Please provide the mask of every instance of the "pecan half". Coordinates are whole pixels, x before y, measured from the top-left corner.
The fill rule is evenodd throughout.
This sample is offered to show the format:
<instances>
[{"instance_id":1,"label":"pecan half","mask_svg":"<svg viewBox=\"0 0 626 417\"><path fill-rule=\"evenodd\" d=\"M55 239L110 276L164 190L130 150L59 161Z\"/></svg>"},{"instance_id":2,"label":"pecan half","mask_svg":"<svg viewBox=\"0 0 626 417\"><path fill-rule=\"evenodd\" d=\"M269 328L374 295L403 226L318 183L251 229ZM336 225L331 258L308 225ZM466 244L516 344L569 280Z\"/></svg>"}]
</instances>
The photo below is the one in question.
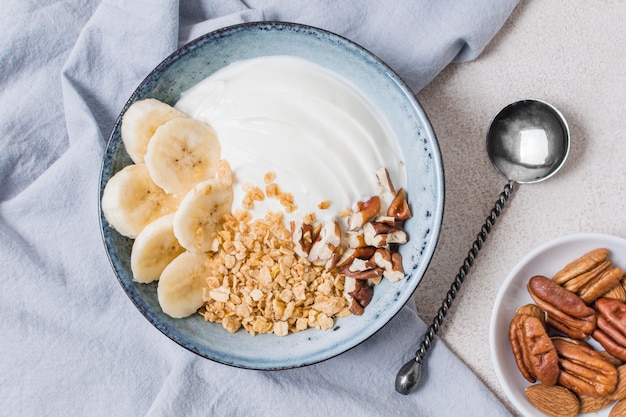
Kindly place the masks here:
<instances>
[{"instance_id":1,"label":"pecan half","mask_svg":"<svg viewBox=\"0 0 626 417\"><path fill-rule=\"evenodd\" d=\"M605 293L602 297L616 299L623 302L626 302L626 292L620 280L620 283L615 286Z\"/></svg>"},{"instance_id":2,"label":"pecan half","mask_svg":"<svg viewBox=\"0 0 626 417\"><path fill-rule=\"evenodd\" d=\"M531 316L537 317L545 327L546 323L545 324L546 317L546 313L542 310L535 304L527 304L522 306L517 309L516 314L525 314Z\"/></svg>"},{"instance_id":3,"label":"pecan half","mask_svg":"<svg viewBox=\"0 0 626 417\"><path fill-rule=\"evenodd\" d=\"M599 298L618 284L623 276L623 270L619 267L615 267L603 272L598 278L591 282L580 291L579 296L586 304L590 304Z\"/></svg>"},{"instance_id":4,"label":"pecan half","mask_svg":"<svg viewBox=\"0 0 626 417\"><path fill-rule=\"evenodd\" d=\"M569 340L561 338L555 338L552 340L559 357L559 365L561 369L558 380L559 385L563 386L573 391L579 395L590 395L596 397L600 397L608 395L614 392L617 386L618 374L616 367L607 360L589 345L581 341Z\"/></svg>"},{"instance_id":5,"label":"pecan half","mask_svg":"<svg viewBox=\"0 0 626 417\"><path fill-rule=\"evenodd\" d=\"M618 300L609 298L601 298L595 301L595 306L597 314L597 329L592 333L592 337L603 346L605 350L615 357L626 362L626 304Z\"/></svg>"},{"instance_id":6,"label":"pecan half","mask_svg":"<svg viewBox=\"0 0 626 417\"><path fill-rule=\"evenodd\" d=\"M577 276L570 279L566 282L562 284L565 288L577 294L580 291L591 282L598 278L602 273L609 269L612 265L612 261L602 261L590 270Z\"/></svg>"},{"instance_id":7,"label":"pecan half","mask_svg":"<svg viewBox=\"0 0 626 417\"><path fill-rule=\"evenodd\" d=\"M544 384L550 386L555 384L559 375L558 356L552 341L548 335L544 326L539 318L525 314L516 314L510 324L509 329L509 338L517 365L525 379L532 383L538 380Z\"/></svg>"},{"instance_id":8,"label":"pecan half","mask_svg":"<svg viewBox=\"0 0 626 417\"><path fill-rule=\"evenodd\" d=\"M594 309L586 305L577 295L572 292L567 290L552 280L546 277L537 275L531 278L528 284L528 291L535 302L547 315L547 323L551 326L568 336L575 339L583 339L591 335L596 327L596 315Z\"/></svg>"},{"instance_id":9,"label":"pecan half","mask_svg":"<svg viewBox=\"0 0 626 417\"><path fill-rule=\"evenodd\" d=\"M571 279L592 269L598 264L603 261L608 257L608 250L605 248L597 248L587 253L571 262L555 274L552 278L557 284L563 284Z\"/></svg>"}]
</instances>

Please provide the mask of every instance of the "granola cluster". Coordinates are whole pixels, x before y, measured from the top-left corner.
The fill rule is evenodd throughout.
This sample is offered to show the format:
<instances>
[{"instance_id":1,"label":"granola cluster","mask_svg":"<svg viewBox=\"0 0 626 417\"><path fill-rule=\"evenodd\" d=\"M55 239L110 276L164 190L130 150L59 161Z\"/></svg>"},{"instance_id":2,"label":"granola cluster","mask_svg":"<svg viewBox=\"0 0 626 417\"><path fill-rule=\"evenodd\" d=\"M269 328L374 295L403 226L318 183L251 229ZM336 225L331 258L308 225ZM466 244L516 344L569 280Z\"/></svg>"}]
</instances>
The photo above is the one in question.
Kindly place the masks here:
<instances>
[{"instance_id":1,"label":"granola cluster","mask_svg":"<svg viewBox=\"0 0 626 417\"><path fill-rule=\"evenodd\" d=\"M294 197L292 193L282 191L277 183L273 182L276 176L274 172L269 172L264 175L264 181L266 185L265 192L260 188L248 183L244 183L242 187L246 194L245 195L242 202L242 207L247 210L253 209L255 202L265 200L265 198L275 198L284 208L287 213L293 213L298 207L294 203Z\"/></svg>"},{"instance_id":2,"label":"granola cluster","mask_svg":"<svg viewBox=\"0 0 626 417\"><path fill-rule=\"evenodd\" d=\"M334 327L334 318L350 315L348 301L344 296L344 276L314 265L306 258L297 256L294 251L290 231L284 226L282 213L268 212L264 219L253 220L247 211L240 211L226 216L223 228L215 239L210 269L211 273L207 279L203 294L205 305L199 312L208 321L221 323L228 332L235 332L243 327L249 334L270 333L282 336L310 328L325 330Z\"/></svg>"}]
</instances>

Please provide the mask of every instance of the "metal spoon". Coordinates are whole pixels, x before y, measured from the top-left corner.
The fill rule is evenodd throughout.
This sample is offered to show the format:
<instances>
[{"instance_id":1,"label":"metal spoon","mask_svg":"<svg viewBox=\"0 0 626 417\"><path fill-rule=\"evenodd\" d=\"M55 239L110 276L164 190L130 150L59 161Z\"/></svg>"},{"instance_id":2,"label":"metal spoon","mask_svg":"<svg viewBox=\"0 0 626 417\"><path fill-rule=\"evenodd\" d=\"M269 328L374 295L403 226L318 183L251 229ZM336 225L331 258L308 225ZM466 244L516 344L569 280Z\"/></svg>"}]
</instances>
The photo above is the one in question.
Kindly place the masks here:
<instances>
[{"instance_id":1,"label":"metal spoon","mask_svg":"<svg viewBox=\"0 0 626 417\"><path fill-rule=\"evenodd\" d=\"M417 389L421 375L421 368L428 350L463 282L479 251L505 205L518 183L535 183L547 179L556 173L564 163L568 155L570 146L570 133L566 120L558 110L546 102L535 100L521 100L504 107L492 120L487 136L487 151L492 164L509 180L468 253L445 298L415 354L415 358L403 365L396 376L395 388L398 393L406 395Z\"/></svg>"}]
</instances>

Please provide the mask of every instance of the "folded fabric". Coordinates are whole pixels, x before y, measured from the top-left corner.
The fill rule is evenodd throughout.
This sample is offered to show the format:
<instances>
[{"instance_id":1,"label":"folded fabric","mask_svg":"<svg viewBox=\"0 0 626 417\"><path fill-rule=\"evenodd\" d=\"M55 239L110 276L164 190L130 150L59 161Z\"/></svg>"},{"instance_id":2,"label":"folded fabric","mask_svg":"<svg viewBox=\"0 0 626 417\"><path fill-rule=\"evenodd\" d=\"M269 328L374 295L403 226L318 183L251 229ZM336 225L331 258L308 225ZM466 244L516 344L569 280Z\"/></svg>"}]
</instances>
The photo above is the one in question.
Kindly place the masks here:
<instances>
[{"instance_id":1,"label":"folded fabric","mask_svg":"<svg viewBox=\"0 0 626 417\"><path fill-rule=\"evenodd\" d=\"M469 369L438 341L430 352L421 391L403 397L394 391L395 373L413 354L426 327L419 319L411 302L375 336L340 356L315 365L284 371L254 371L228 367L201 358L176 345L148 323L129 301L112 273L101 240L98 218L98 190L99 170L106 142L116 118L128 97L150 70L181 45L209 31L235 23L263 20L291 21L320 27L347 37L372 51L398 72L415 92L423 87L451 62L475 59L508 17L518 1L401 0L394 2L366 1L184 0L84 1L10 0L0 20L0 212L0 302L2 306L0 362L0 415L95 416L189 416L342 415L349 412L362 416L509 415L504 408Z\"/></svg>"}]
</instances>

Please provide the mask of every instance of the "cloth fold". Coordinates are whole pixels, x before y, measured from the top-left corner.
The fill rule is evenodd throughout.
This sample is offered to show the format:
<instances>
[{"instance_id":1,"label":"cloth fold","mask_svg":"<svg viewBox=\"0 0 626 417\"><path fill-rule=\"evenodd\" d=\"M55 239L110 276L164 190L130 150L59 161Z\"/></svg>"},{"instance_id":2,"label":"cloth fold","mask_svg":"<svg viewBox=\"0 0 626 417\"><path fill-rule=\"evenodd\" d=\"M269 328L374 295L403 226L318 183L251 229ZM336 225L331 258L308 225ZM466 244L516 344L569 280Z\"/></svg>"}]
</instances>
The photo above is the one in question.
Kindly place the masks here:
<instances>
[{"instance_id":1,"label":"cloth fold","mask_svg":"<svg viewBox=\"0 0 626 417\"><path fill-rule=\"evenodd\" d=\"M0 21L0 242L0 302L2 309L0 354L0 415L94 416L103 415L136 416L271 416L294 415L329 416L350 412L362 416L509 415L505 409L471 371L437 340L429 353L421 390L406 397L394 392L396 370L413 355L427 326L419 320L412 302L372 338L344 354L315 365L284 371L253 371L229 367L197 357L163 336L132 305L115 279L102 245L97 210L99 171L105 146L117 115L136 86L163 59L180 46L211 30L246 21L277 20L308 24L338 33L369 49L397 71L414 91L419 91L449 63L476 58L516 6L517 0L440 0L399 0L391 4L378 1L240 0L103 0L10 0Z\"/></svg>"}]
</instances>

